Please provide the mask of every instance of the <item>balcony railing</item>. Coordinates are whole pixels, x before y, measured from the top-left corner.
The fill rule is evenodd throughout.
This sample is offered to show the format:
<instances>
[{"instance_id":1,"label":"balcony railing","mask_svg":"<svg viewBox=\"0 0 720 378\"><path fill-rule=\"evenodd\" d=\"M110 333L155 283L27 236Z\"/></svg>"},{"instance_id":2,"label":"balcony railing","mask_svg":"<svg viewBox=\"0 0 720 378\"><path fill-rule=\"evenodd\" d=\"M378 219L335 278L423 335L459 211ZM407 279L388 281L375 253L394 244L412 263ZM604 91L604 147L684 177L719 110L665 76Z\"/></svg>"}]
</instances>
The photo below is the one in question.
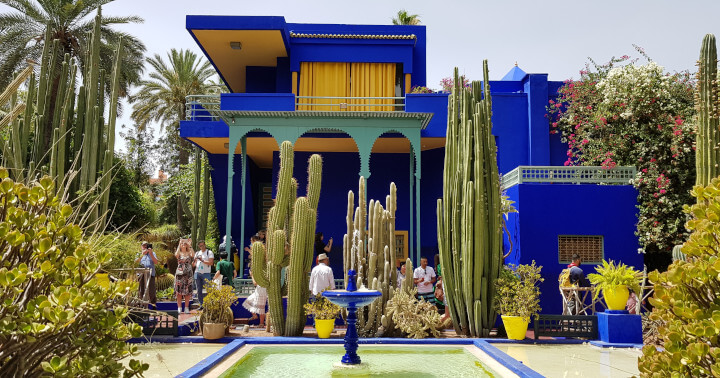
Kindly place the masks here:
<instances>
[{"instance_id":1,"label":"balcony railing","mask_svg":"<svg viewBox=\"0 0 720 378\"><path fill-rule=\"evenodd\" d=\"M519 166L503 176L501 186L504 189L523 183L568 183L579 184L583 183L596 184L621 184L628 185L635 178L636 172L636 167L617 167L609 169L598 166L579 166L575 167L553 166Z\"/></svg>"},{"instance_id":2,"label":"balcony railing","mask_svg":"<svg viewBox=\"0 0 720 378\"><path fill-rule=\"evenodd\" d=\"M405 111L405 97L339 97L317 96L295 96L295 111ZM190 95L186 97L186 120L201 121L215 121L219 120L218 116L213 114L213 110L220 110L221 99L220 95L212 94L210 95Z\"/></svg>"},{"instance_id":3,"label":"balcony railing","mask_svg":"<svg viewBox=\"0 0 720 378\"><path fill-rule=\"evenodd\" d=\"M203 121L216 121L220 119L209 111L213 110L220 110L220 95L214 94L210 95L192 95L186 96L186 120Z\"/></svg>"},{"instance_id":4,"label":"balcony railing","mask_svg":"<svg viewBox=\"0 0 720 378\"><path fill-rule=\"evenodd\" d=\"M301 111L403 111L405 106L405 97L342 97L320 96L296 96L296 110Z\"/></svg>"}]
</instances>

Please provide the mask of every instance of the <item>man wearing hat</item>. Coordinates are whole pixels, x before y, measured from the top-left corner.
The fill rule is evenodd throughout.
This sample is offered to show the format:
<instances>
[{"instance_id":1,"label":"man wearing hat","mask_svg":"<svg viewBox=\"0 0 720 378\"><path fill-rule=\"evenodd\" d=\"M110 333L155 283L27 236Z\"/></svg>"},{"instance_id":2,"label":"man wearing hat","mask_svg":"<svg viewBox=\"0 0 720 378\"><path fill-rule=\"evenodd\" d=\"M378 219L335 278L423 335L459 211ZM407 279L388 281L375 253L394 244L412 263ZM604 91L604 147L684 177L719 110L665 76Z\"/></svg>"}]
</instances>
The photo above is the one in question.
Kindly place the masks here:
<instances>
[{"instance_id":1,"label":"man wearing hat","mask_svg":"<svg viewBox=\"0 0 720 378\"><path fill-rule=\"evenodd\" d=\"M318 255L318 264L312 269L309 284L309 288L313 295L314 296L327 289L335 289L333 270L328 266L329 260L327 254L323 253Z\"/></svg>"}]
</instances>

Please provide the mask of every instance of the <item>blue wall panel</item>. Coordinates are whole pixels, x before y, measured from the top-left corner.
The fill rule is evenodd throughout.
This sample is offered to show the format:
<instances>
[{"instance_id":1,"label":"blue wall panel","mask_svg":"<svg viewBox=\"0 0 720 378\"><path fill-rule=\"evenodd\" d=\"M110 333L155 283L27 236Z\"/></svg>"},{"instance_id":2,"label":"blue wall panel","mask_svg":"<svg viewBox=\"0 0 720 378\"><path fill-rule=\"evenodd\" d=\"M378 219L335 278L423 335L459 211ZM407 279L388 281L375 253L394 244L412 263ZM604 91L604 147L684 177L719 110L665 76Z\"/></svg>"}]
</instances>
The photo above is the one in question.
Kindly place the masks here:
<instances>
[{"instance_id":1,"label":"blue wall panel","mask_svg":"<svg viewBox=\"0 0 720 378\"><path fill-rule=\"evenodd\" d=\"M504 174L520 165L527 165L529 160L529 143L527 135L528 114L526 110L527 98L525 94L498 93L493 95L493 133L496 137L496 141L498 144L498 164L499 172Z\"/></svg>"},{"instance_id":2,"label":"blue wall panel","mask_svg":"<svg viewBox=\"0 0 720 378\"><path fill-rule=\"evenodd\" d=\"M274 93L276 90L276 79L277 73L275 67L253 66L246 66L246 93Z\"/></svg>"},{"instance_id":3,"label":"blue wall panel","mask_svg":"<svg viewBox=\"0 0 720 378\"><path fill-rule=\"evenodd\" d=\"M602 235L604 242L604 258L622 262L642 270L643 264L643 256L637 253L639 245L635 233L637 218L636 203L637 191L631 186L599 185L547 184L519 184L516 195L513 188L507 192L518 201L521 247L519 263L528 264L534 259L538 265L543 265L542 274L546 281L540 285L541 293L541 305L545 314L560 314L562 310L562 302L559 292L557 279L560 273L567 265L559 263L558 250L558 235ZM593 265L582 265L586 275L595 271ZM507 262L514 262L516 258L512 256Z\"/></svg>"}]
</instances>

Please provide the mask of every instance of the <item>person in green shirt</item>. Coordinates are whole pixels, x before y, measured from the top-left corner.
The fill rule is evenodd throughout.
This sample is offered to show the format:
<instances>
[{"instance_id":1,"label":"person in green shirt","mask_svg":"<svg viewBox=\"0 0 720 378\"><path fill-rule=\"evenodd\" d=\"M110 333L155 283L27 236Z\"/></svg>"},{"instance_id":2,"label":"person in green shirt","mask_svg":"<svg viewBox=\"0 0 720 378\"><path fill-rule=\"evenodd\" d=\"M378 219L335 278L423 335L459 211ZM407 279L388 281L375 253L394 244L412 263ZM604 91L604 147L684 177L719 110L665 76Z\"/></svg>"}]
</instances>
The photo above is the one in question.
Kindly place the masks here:
<instances>
[{"instance_id":1,"label":"person in green shirt","mask_svg":"<svg viewBox=\"0 0 720 378\"><path fill-rule=\"evenodd\" d=\"M220 261L216 265L216 273L213 279L215 280L222 276L222 285L231 285L237 273L234 268L234 263L227 260L228 254L225 250L220 253Z\"/></svg>"}]
</instances>

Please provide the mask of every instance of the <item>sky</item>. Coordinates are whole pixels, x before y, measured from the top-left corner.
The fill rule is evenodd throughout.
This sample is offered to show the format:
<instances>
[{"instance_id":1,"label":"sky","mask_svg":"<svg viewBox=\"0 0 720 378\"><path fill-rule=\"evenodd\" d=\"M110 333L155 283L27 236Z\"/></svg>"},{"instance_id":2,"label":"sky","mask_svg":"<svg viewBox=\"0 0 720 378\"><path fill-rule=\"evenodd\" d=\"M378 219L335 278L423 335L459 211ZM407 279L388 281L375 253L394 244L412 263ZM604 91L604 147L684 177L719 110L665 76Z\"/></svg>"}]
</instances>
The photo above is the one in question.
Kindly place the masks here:
<instances>
[{"instance_id":1,"label":"sky","mask_svg":"<svg viewBox=\"0 0 720 378\"><path fill-rule=\"evenodd\" d=\"M720 36L720 0L697 1L635 0L554 0L550 1L528 0L412 0L408 1L392 0L330 1L324 0L284 1L266 0L258 1L236 0L116 0L104 7L103 14L113 16L137 15L146 20L142 23L117 27L138 37L146 44L148 57L157 54L164 56L171 48L188 49L202 53L185 28L185 15L235 15L284 16L287 23L389 24L400 8L419 15L422 24L427 26L427 85L437 90L441 78L450 76L455 66L470 79L482 79L482 59L489 59L490 80L500 79L516 63L527 73L547 73L550 80L564 80L578 77L590 57L600 63L626 54L637 57L633 44L641 46L651 58L669 71L694 70L703 36L709 32ZM129 106L118 121L118 125L131 124ZM116 149L124 150L123 140L118 136ZM0 13L8 10L2 5Z\"/></svg>"}]
</instances>

